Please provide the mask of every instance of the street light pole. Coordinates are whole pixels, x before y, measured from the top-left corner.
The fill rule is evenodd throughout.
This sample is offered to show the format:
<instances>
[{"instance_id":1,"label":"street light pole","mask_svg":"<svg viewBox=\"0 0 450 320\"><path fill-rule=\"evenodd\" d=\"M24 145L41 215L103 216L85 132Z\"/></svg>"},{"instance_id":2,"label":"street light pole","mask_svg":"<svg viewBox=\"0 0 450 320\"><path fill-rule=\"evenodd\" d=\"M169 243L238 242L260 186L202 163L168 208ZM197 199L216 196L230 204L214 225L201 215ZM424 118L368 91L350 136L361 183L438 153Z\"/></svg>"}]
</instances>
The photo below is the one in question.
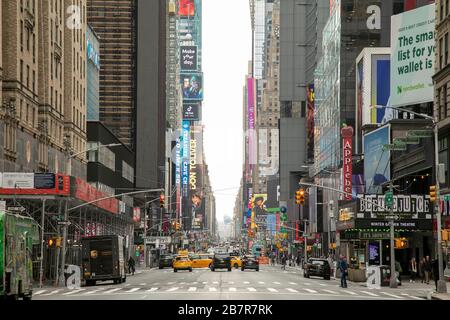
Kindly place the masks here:
<instances>
[{"instance_id":1,"label":"street light pole","mask_svg":"<svg viewBox=\"0 0 450 320\"><path fill-rule=\"evenodd\" d=\"M390 221L390 266L391 270L390 277L390 288L397 288L397 283L395 265L395 233L394 224L393 209L393 205L390 205L390 216L391 214ZM389 190L392 194L393 190L393 185L392 180L389 185Z\"/></svg>"}]
</instances>

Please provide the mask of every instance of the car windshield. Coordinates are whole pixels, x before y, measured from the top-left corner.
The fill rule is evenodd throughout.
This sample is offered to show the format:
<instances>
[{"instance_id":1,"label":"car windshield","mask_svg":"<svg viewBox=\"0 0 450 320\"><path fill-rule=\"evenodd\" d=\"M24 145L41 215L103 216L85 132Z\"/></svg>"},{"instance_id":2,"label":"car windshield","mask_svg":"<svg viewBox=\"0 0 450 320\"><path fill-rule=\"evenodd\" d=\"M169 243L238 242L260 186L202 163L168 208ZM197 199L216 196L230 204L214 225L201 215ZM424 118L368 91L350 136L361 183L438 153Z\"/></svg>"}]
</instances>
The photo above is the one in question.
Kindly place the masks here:
<instances>
[{"instance_id":1,"label":"car windshield","mask_svg":"<svg viewBox=\"0 0 450 320\"><path fill-rule=\"evenodd\" d=\"M189 261L189 258L187 257L178 257L177 260L180 261Z\"/></svg>"},{"instance_id":2,"label":"car windshield","mask_svg":"<svg viewBox=\"0 0 450 320\"><path fill-rule=\"evenodd\" d=\"M310 263L314 265L325 265L325 262L327 261L321 260L312 260Z\"/></svg>"},{"instance_id":3,"label":"car windshield","mask_svg":"<svg viewBox=\"0 0 450 320\"><path fill-rule=\"evenodd\" d=\"M216 255L215 257L219 259L225 259L231 257L228 255Z\"/></svg>"}]
</instances>

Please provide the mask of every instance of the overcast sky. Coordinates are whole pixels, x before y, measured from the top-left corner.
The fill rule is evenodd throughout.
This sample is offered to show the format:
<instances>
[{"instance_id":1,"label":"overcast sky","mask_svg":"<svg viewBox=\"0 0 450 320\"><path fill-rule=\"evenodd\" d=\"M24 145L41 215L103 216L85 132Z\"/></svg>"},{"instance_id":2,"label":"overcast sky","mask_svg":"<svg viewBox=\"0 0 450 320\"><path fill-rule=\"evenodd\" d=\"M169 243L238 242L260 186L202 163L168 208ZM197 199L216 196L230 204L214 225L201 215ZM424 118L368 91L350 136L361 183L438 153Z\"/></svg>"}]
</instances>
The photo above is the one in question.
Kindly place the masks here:
<instances>
[{"instance_id":1,"label":"overcast sky","mask_svg":"<svg viewBox=\"0 0 450 320\"><path fill-rule=\"evenodd\" d=\"M205 141L204 141L206 161L208 165L212 185L216 198L216 216L219 223L223 223L223 217L227 215L232 217L235 200L242 175L243 153L243 130L242 126L243 88L248 68L248 62L251 58L251 32L249 0L230 0L226 1L210 0L203 0L203 50L202 54L204 78L203 122L205 126Z\"/></svg>"}]
</instances>

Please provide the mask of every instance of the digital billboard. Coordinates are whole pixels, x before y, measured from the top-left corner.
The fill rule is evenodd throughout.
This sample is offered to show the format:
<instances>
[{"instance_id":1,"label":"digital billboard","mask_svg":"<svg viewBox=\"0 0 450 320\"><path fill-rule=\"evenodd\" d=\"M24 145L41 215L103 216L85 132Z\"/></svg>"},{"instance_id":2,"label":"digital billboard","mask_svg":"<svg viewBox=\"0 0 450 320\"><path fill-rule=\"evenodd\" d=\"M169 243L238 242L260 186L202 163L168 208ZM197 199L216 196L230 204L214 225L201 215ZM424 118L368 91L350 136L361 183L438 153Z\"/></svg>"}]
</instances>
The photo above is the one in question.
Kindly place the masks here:
<instances>
[{"instance_id":1,"label":"digital billboard","mask_svg":"<svg viewBox=\"0 0 450 320\"><path fill-rule=\"evenodd\" d=\"M308 159L314 159L314 117L315 99L314 84L309 84L307 88L307 155Z\"/></svg>"},{"instance_id":2,"label":"digital billboard","mask_svg":"<svg viewBox=\"0 0 450 320\"><path fill-rule=\"evenodd\" d=\"M179 0L179 15L182 17L190 17L195 15L195 5L194 0Z\"/></svg>"},{"instance_id":3,"label":"digital billboard","mask_svg":"<svg viewBox=\"0 0 450 320\"><path fill-rule=\"evenodd\" d=\"M188 205L188 209L190 210L191 224L192 229L203 229L205 225L205 208L203 186L204 167L203 162L203 151L202 147L203 143L203 128L200 126L191 126L190 153L190 162L189 189L190 193Z\"/></svg>"},{"instance_id":4,"label":"digital billboard","mask_svg":"<svg viewBox=\"0 0 450 320\"><path fill-rule=\"evenodd\" d=\"M200 105L197 103L188 103L183 105L183 120L196 121L200 121Z\"/></svg>"},{"instance_id":5,"label":"digital billboard","mask_svg":"<svg viewBox=\"0 0 450 320\"><path fill-rule=\"evenodd\" d=\"M196 73L194 74L182 74L180 75L182 86L183 100L187 101L189 100L198 101L203 100L203 75L200 73Z\"/></svg>"},{"instance_id":6,"label":"digital billboard","mask_svg":"<svg viewBox=\"0 0 450 320\"><path fill-rule=\"evenodd\" d=\"M392 53L391 57L392 61L391 66L391 84L392 88L391 101L391 106L402 106L429 102L433 101L434 90L432 77L435 72L434 66L435 54L435 3L396 15L391 17L391 39Z\"/></svg>"},{"instance_id":7,"label":"digital billboard","mask_svg":"<svg viewBox=\"0 0 450 320\"><path fill-rule=\"evenodd\" d=\"M268 213L266 208L267 194L254 194L253 199L252 205L254 216L254 221L259 229L266 229L267 227L267 217Z\"/></svg>"},{"instance_id":8,"label":"digital billboard","mask_svg":"<svg viewBox=\"0 0 450 320\"><path fill-rule=\"evenodd\" d=\"M383 150L383 145L390 144L390 125L387 125L364 135L364 177L366 194L377 194L382 192L382 184L390 180L391 171L390 170L390 150Z\"/></svg>"},{"instance_id":9,"label":"digital billboard","mask_svg":"<svg viewBox=\"0 0 450 320\"><path fill-rule=\"evenodd\" d=\"M181 61L180 63L182 72L186 71L189 72L198 71L198 50L197 46L181 46L180 49L180 57Z\"/></svg>"}]
</instances>

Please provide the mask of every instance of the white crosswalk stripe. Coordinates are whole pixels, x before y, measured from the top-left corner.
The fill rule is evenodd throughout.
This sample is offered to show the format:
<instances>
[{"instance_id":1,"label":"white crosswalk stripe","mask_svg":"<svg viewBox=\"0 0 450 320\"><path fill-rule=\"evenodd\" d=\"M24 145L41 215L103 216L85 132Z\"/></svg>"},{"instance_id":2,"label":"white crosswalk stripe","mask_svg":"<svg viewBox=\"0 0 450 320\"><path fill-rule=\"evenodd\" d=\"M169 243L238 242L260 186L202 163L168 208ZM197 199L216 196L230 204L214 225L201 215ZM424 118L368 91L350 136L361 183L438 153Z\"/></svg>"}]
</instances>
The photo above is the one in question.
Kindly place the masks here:
<instances>
[{"instance_id":1,"label":"white crosswalk stripe","mask_svg":"<svg viewBox=\"0 0 450 320\"><path fill-rule=\"evenodd\" d=\"M288 283L292 285L297 285L297 283L291 282Z\"/></svg>"},{"instance_id":2,"label":"white crosswalk stripe","mask_svg":"<svg viewBox=\"0 0 450 320\"><path fill-rule=\"evenodd\" d=\"M245 284L250 284L250 282L246 281L242 282Z\"/></svg>"},{"instance_id":3,"label":"white crosswalk stripe","mask_svg":"<svg viewBox=\"0 0 450 320\"><path fill-rule=\"evenodd\" d=\"M44 293L48 291L46 290L40 290L36 292L32 295L39 295Z\"/></svg>"},{"instance_id":4,"label":"white crosswalk stripe","mask_svg":"<svg viewBox=\"0 0 450 320\"><path fill-rule=\"evenodd\" d=\"M274 281L276 282L272 282L275 284L280 285L281 283Z\"/></svg>"},{"instance_id":5,"label":"white crosswalk stripe","mask_svg":"<svg viewBox=\"0 0 450 320\"><path fill-rule=\"evenodd\" d=\"M318 293L316 290L308 289L309 288L304 288L302 289L310 293Z\"/></svg>"},{"instance_id":6,"label":"white crosswalk stripe","mask_svg":"<svg viewBox=\"0 0 450 320\"><path fill-rule=\"evenodd\" d=\"M231 292L236 292L236 288L232 287L230 287L229 290Z\"/></svg>"},{"instance_id":7,"label":"white crosswalk stripe","mask_svg":"<svg viewBox=\"0 0 450 320\"><path fill-rule=\"evenodd\" d=\"M234 281L229 281L231 282L227 282L230 284L234 284Z\"/></svg>"},{"instance_id":8,"label":"white crosswalk stripe","mask_svg":"<svg viewBox=\"0 0 450 320\"><path fill-rule=\"evenodd\" d=\"M265 282L261 281L259 281L258 284L265 284Z\"/></svg>"},{"instance_id":9,"label":"white crosswalk stripe","mask_svg":"<svg viewBox=\"0 0 450 320\"><path fill-rule=\"evenodd\" d=\"M114 288L116 289L112 289L104 292L106 294L112 293L118 291L122 289L120 288Z\"/></svg>"},{"instance_id":10,"label":"white crosswalk stripe","mask_svg":"<svg viewBox=\"0 0 450 320\"><path fill-rule=\"evenodd\" d=\"M252 292L256 292L256 289L251 287L247 288L247 289Z\"/></svg>"},{"instance_id":11,"label":"white crosswalk stripe","mask_svg":"<svg viewBox=\"0 0 450 320\"><path fill-rule=\"evenodd\" d=\"M309 286L313 285L310 283L304 283L305 285Z\"/></svg>"},{"instance_id":12,"label":"white crosswalk stripe","mask_svg":"<svg viewBox=\"0 0 450 320\"><path fill-rule=\"evenodd\" d=\"M220 282L217 281L213 281L213 284L218 284Z\"/></svg>"},{"instance_id":13,"label":"white crosswalk stripe","mask_svg":"<svg viewBox=\"0 0 450 320\"><path fill-rule=\"evenodd\" d=\"M153 292L158 290L158 288L154 287L151 288L145 292Z\"/></svg>"},{"instance_id":14,"label":"white crosswalk stripe","mask_svg":"<svg viewBox=\"0 0 450 320\"><path fill-rule=\"evenodd\" d=\"M214 287L210 287L209 290L210 292L214 292L218 290Z\"/></svg>"},{"instance_id":15,"label":"white crosswalk stripe","mask_svg":"<svg viewBox=\"0 0 450 320\"><path fill-rule=\"evenodd\" d=\"M382 294L393 297L399 299L403 299L405 298L397 295L396 295L385 292L381 292Z\"/></svg>"},{"instance_id":16,"label":"white crosswalk stripe","mask_svg":"<svg viewBox=\"0 0 450 320\"><path fill-rule=\"evenodd\" d=\"M378 295L371 292L365 291L360 291L361 293L365 293L365 294L378 297Z\"/></svg>"},{"instance_id":17,"label":"white crosswalk stripe","mask_svg":"<svg viewBox=\"0 0 450 320\"><path fill-rule=\"evenodd\" d=\"M288 291L295 293L299 293L300 292L296 290L291 288L287 288Z\"/></svg>"},{"instance_id":18,"label":"white crosswalk stripe","mask_svg":"<svg viewBox=\"0 0 450 320\"><path fill-rule=\"evenodd\" d=\"M277 292L279 291L273 288L267 288L269 291L273 292Z\"/></svg>"},{"instance_id":19,"label":"white crosswalk stripe","mask_svg":"<svg viewBox=\"0 0 450 320\"><path fill-rule=\"evenodd\" d=\"M146 283L142 283L139 285L143 286L146 286Z\"/></svg>"},{"instance_id":20,"label":"white crosswalk stripe","mask_svg":"<svg viewBox=\"0 0 450 320\"><path fill-rule=\"evenodd\" d=\"M179 287L173 287L171 288L165 291L170 292L171 292L175 291L179 289Z\"/></svg>"},{"instance_id":21,"label":"white crosswalk stripe","mask_svg":"<svg viewBox=\"0 0 450 320\"><path fill-rule=\"evenodd\" d=\"M62 290L54 290L54 291L44 294L43 295L43 296L47 296L55 294L61 291Z\"/></svg>"},{"instance_id":22,"label":"white crosswalk stripe","mask_svg":"<svg viewBox=\"0 0 450 320\"><path fill-rule=\"evenodd\" d=\"M168 282L168 286L169 285L175 284L175 282Z\"/></svg>"},{"instance_id":23,"label":"white crosswalk stripe","mask_svg":"<svg viewBox=\"0 0 450 320\"><path fill-rule=\"evenodd\" d=\"M191 287L187 290L191 292L193 291L196 291L197 289L197 287Z\"/></svg>"},{"instance_id":24,"label":"white crosswalk stripe","mask_svg":"<svg viewBox=\"0 0 450 320\"><path fill-rule=\"evenodd\" d=\"M347 290L341 290L341 292L346 293L353 295L357 295L357 293Z\"/></svg>"},{"instance_id":25,"label":"white crosswalk stripe","mask_svg":"<svg viewBox=\"0 0 450 320\"><path fill-rule=\"evenodd\" d=\"M193 282L192 285L198 284L198 282Z\"/></svg>"},{"instance_id":26,"label":"white crosswalk stripe","mask_svg":"<svg viewBox=\"0 0 450 320\"><path fill-rule=\"evenodd\" d=\"M129 293L135 292L141 289L139 288L133 288L127 291L124 292Z\"/></svg>"},{"instance_id":27,"label":"white crosswalk stripe","mask_svg":"<svg viewBox=\"0 0 450 320\"><path fill-rule=\"evenodd\" d=\"M325 284L319 283L321 284L318 285L323 286L328 286Z\"/></svg>"},{"instance_id":28,"label":"white crosswalk stripe","mask_svg":"<svg viewBox=\"0 0 450 320\"><path fill-rule=\"evenodd\" d=\"M333 294L339 294L336 292L331 290L323 289L323 291Z\"/></svg>"},{"instance_id":29,"label":"white crosswalk stripe","mask_svg":"<svg viewBox=\"0 0 450 320\"><path fill-rule=\"evenodd\" d=\"M74 290L63 294L64 295L70 295L78 293L82 291L85 291L85 289L76 289L78 290Z\"/></svg>"}]
</instances>

